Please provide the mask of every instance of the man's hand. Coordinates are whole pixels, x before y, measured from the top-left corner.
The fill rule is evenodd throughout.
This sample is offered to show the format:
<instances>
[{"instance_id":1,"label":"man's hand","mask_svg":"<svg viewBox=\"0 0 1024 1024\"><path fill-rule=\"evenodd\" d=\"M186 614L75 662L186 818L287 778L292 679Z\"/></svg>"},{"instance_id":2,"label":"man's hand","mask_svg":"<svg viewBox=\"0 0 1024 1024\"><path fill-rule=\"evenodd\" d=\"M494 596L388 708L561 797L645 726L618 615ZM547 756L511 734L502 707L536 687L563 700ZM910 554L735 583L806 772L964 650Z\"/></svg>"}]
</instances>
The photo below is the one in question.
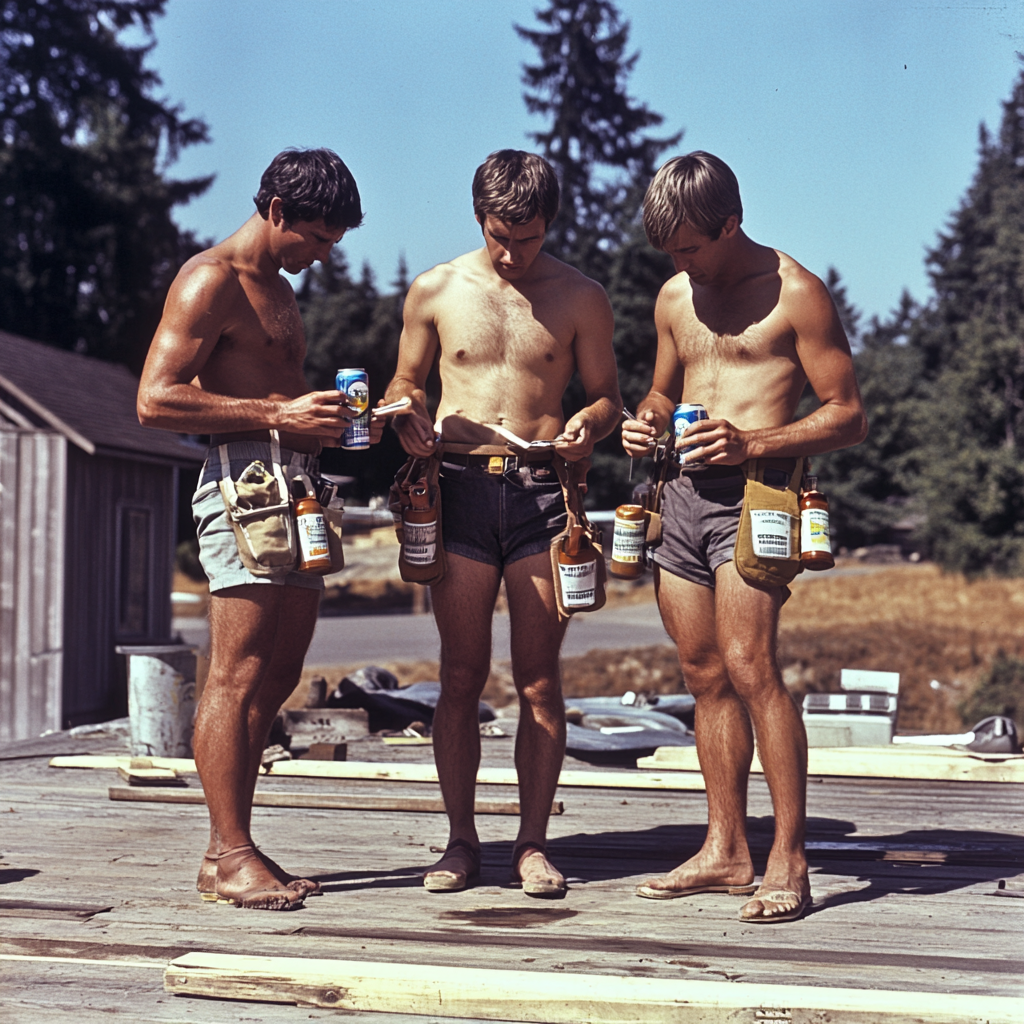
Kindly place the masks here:
<instances>
[{"instance_id":1,"label":"man's hand","mask_svg":"<svg viewBox=\"0 0 1024 1024\"><path fill-rule=\"evenodd\" d=\"M748 449L749 437L748 433L737 428L727 421L722 419L698 420L687 429L682 438L676 441L676 449L697 444L699 448L690 452L685 457L687 463L703 458L707 464L726 465L738 465L752 457Z\"/></svg>"},{"instance_id":2,"label":"man's hand","mask_svg":"<svg viewBox=\"0 0 1024 1024\"><path fill-rule=\"evenodd\" d=\"M342 391L331 391L311 392L292 400L281 403L274 426L278 429L297 434L314 435L334 441L336 447L342 434L352 420L358 416L358 412L348 405L348 398Z\"/></svg>"},{"instance_id":3,"label":"man's hand","mask_svg":"<svg viewBox=\"0 0 1024 1024\"><path fill-rule=\"evenodd\" d=\"M660 434L655 425L656 415L653 410L649 409L638 414L638 419L627 419L622 426L622 442L624 450L632 458L639 458L653 454Z\"/></svg>"},{"instance_id":4,"label":"man's hand","mask_svg":"<svg viewBox=\"0 0 1024 1024\"><path fill-rule=\"evenodd\" d=\"M584 413L580 412L571 417L566 424L561 434L555 438L555 450L568 461L575 462L587 457L592 453L595 442L594 432L588 419Z\"/></svg>"},{"instance_id":5,"label":"man's hand","mask_svg":"<svg viewBox=\"0 0 1024 1024\"><path fill-rule=\"evenodd\" d=\"M434 425L423 403L414 398L409 408L396 414L392 422L393 427L398 435L402 447L408 454L423 458L432 456L436 448Z\"/></svg>"}]
</instances>

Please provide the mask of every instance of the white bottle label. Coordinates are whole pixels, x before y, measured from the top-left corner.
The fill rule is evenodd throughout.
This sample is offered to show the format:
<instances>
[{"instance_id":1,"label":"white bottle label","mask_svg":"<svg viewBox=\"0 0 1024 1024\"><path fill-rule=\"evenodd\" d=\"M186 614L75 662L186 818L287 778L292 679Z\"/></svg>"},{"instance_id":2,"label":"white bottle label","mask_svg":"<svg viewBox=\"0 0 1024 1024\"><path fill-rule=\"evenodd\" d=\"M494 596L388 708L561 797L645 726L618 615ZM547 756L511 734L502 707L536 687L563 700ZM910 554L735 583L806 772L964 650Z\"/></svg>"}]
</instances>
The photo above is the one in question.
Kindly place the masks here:
<instances>
[{"instance_id":1,"label":"white bottle label","mask_svg":"<svg viewBox=\"0 0 1024 1024\"><path fill-rule=\"evenodd\" d=\"M436 559L436 519L426 523L415 523L407 521L403 522L404 544L404 556L407 563L411 565L432 565Z\"/></svg>"},{"instance_id":2,"label":"white bottle label","mask_svg":"<svg viewBox=\"0 0 1024 1024\"><path fill-rule=\"evenodd\" d=\"M761 558L774 558L787 559L792 557L792 522L794 517L784 512L772 510L760 510L750 509L753 548L755 556Z\"/></svg>"},{"instance_id":3,"label":"white bottle label","mask_svg":"<svg viewBox=\"0 0 1024 1024\"><path fill-rule=\"evenodd\" d=\"M616 517L614 524L612 555L613 560L624 563L638 563L642 557L645 528L643 520L636 521L623 519Z\"/></svg>"},{"instance_id":4,"label":"white bottle label","mask_svg":"<svg viewBox=\"0 0 1024 1024\"><path fill-rule=\"evenodd\" d=\"M576 564L558 564L561 585L562 601L565 608L577 608L590 606L595 603L596 595L597 569L596 560Z\"/></svg>"},{"instance_id":5,"label":"white bottle label","mask_svg":"<svg viewBox=\"0 0 1024 1024\"><path fill-rule=\"evenodd\" d=\"M801 510L801 552L825 552L831 554L831 550L829 526L829 514L827 510L810 508Z\"/></svg>"},{"instance_id":6,"label":"white bottle label","mask_svg":"<svg viewBox=\"0 0 1024 1024\"><path fill-rule=\"evenodd\" d=\"M322 513L308 513L297 517L297 529L302 562L317 561L329 557L329 552L326 523Z\"/></svg>"}]
</instances>

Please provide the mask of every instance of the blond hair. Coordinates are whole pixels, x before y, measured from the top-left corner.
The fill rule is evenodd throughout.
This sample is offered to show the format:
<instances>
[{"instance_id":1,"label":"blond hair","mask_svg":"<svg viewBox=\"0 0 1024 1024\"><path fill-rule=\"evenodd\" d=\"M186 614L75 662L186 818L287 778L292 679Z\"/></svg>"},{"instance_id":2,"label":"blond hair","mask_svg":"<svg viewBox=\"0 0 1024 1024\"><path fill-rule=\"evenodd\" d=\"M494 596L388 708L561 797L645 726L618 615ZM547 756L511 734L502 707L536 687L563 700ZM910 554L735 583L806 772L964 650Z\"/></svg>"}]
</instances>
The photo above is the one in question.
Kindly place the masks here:
<instances>
[{"instance_id":1,"label":"blond hair","mask_svg":"<svg viewBox=\"0 0 1024 1024\"><path fill-rule=\"evenodd\" d=\"M735 214L741 224L743 214L738 183L735 174L721 159L703 151L695 152L669 160L660 168L648 187L643 204L643 224L648 239L655 248L664 250L672 236L684 223L715 241L730 216Z\"/></svg>"}]
</instances>

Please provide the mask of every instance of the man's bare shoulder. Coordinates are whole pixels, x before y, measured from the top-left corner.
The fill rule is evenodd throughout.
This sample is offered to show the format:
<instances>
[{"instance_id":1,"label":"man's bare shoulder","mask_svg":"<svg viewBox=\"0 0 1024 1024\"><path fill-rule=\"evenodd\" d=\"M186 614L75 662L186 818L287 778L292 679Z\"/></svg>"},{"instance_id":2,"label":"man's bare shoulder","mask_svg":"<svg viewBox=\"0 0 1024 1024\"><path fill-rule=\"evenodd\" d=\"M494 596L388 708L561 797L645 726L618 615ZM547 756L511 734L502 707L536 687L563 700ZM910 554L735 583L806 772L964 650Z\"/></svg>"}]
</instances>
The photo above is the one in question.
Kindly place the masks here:
<instances>
[{"instance_id":1,"label":"man's bare shoulder","mask_svg":"<svg viewBox=\"0 0 1024 1024\"><path fill-rule=\"evenodd\" d=\"M200 303L208 308L215 304L231 303L244 294L236 269L229 255L218 246L197 254L189 259L181 268L176 276L168 298L172 304L186 304Z\"/></svg>"},{"instance_id":2,"label":"man's bare shoulder","mask_svg":"<svg viewBox=\"0 0 1024 1024\"><path fill-rule=\"evenodd\" d=\"M459 265L459 259L437 265L418 275L411 284L405 300L406 306L417 308L422 307L441 297L458 282L468 276L465 267Z\"/></svg>"},{"instance_id":3,"label":"man's bare shoulder","mask_svg":"<svg viewBox=\"0 0 1024 1024\"><path fill-rule=\"evenodd\" d=\"M784 252L775 250L779 260L778 272L781 282L780 303L786 309L791 303L802 304L809 302L830 304L831 300L827 289L822 280Z\"/></svg>"},{"instance_id":4,"label":"man's bare shoulder","mask_svg":"<svg viewBox=\"0 0 1024 1024\"><path fill-rule=\"evenodd\" d=\"M684 271L673 275L662 285L657 298L656 309L665 312L678 309L682 304L692 304L692 285L689 277Z\"/></svg>"}]
</instances>

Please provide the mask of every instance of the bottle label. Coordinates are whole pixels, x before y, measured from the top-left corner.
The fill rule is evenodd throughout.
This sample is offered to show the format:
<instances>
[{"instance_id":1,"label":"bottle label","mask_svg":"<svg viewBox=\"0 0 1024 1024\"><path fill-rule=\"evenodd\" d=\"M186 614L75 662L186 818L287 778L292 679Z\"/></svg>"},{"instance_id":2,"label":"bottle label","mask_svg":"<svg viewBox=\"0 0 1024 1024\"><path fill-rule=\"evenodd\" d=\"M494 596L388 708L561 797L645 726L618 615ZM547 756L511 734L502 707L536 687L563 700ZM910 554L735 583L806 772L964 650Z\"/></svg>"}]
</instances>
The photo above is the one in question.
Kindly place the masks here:
<instances>
[{"instance_id":1,"label":"bottle label","mask_svg":"<svg viewBox=\"0 0 1024 1024\"><path fill-rule=\"evenodd\" d=\"M784 512L772 510L762 510L750 509L753 548L755 556L759 558L774 558L787 559L792 557L792 522L794 517Z\"/></svg>"},{"instance_id":2,"label":"bottle label","mask_svg":"<svg viewBox=\"0 0 1024 1024\"><path fill-rule=\"evenodd\" d=\"M831 548L829 526L829 512L823 509L812 509L802 509L801 518L801 552L825 552L831 554Z\"/></svg>"},{"instance_id":3,"label":"bottle label","mask_svg":"<svg viewBox=\"0 0 1024 1024\"><path fill-rule=\"evenodd\" d=\"M326 523L322 513L308 513L297 517L297 528L300 550L300 561L305 562L318 561L329 557L329 552Z\"/></svg>"},{"instance_id":4,"label":"bottle label","mask_svg":"<svg viewBox=\"0 0 1024 1024\"><path fill-rule=\"evenodd\" d=\"M432 565L436 560L436 519L430 522L424 523L403 522L403 531L404 537L403 554L406 562L410 565Z\"/></svg>"},{"instance_id":5,"label":"bottle label","mask_svg":"<svg viewBox=\"0 0 1024 1024\"><path fill-rule=\"evenodd\" d=\"M612 559L617 562L626 563L638 563L642 558L645 528L644 520L626 520L616 517L614 524Z\"/></svg>"},{"instance_id":6,"label":"bottle label","mask_svg":"<svg viewBox=\"0 0 1024 1024\"><path fill-rule=\"evenodd\" d=\"M587 607L595 603L596 597L597 567L595 559L587 562L576 564L558 564L563 602L564 608L576 608Z\"/></svg>"}]
</instances>

